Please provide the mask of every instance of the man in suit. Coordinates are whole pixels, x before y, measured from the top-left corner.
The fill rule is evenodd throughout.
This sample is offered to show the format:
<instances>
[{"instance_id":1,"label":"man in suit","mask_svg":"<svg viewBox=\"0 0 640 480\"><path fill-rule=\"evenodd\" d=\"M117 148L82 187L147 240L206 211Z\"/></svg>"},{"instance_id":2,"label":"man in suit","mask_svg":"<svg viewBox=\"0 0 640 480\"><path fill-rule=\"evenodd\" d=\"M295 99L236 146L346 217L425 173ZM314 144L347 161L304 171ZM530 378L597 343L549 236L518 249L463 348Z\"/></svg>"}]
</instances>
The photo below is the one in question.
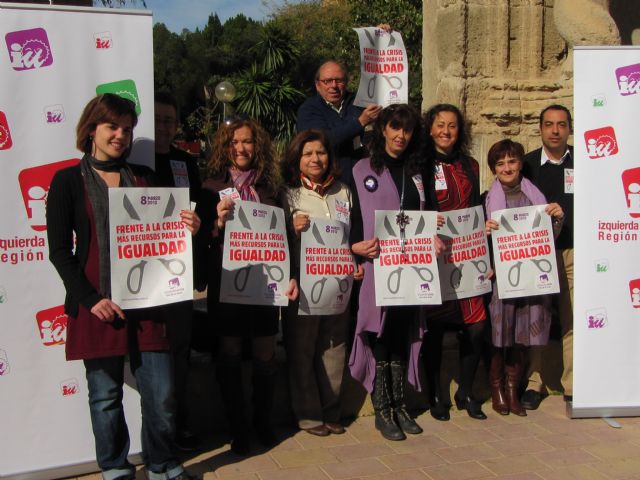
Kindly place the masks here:
<instances>
[{"instance_id":1,"label":"man in suit","mask_svg":"<svg viewBox=\"0 0 640 480\"><path fill-rule=\"evenodd\" d=\"M560 203L565 215L562 230L555 243L560 285L560 292L557 299L562 338L563 370L561 379L565 400L572 401L573 365L573 219L574 215L573 202L573 162L573 147L567 143L572 131L572 120L570 111L565 106L554 104L543 109L540 115L540 128L542 147L529 153L524 157L523 174L533 182L543 193L549 203L554 202ZM526 409L536 410L547 392L540 374L544 362L551 358L547 355L543 356L543 347L532 347L530 351L530 362L527 388L521 399L522 406Z\"/></svg>"}]
</instances>

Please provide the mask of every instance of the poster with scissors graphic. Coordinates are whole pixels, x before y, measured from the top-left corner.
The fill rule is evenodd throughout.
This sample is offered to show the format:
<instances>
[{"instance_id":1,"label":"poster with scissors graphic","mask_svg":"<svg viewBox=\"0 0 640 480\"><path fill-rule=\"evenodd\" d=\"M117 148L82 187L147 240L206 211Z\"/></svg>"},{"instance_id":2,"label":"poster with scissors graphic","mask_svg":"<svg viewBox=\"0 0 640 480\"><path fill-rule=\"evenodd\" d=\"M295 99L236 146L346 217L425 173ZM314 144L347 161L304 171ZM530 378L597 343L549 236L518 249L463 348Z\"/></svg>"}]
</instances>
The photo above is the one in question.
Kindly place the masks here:
<instances>
[{"instance_id":1,"label":"poster with scissors graphic","mask_svg":"<svg viewBox=\"0 0 640 480\"><path fill-rule=\"evenodd\" d=\"M438 259L443 301L467 298L484 294L492 290L491 282L487 277L490 267L490 258L487 237L485 231L485 219L483 209L480 205L470 208L439 213L445 217L445 222L438 232L440 239L444 242L445 248L443 253Z\"/></svg>"},{"instance_id":2,"label":"poster with scissors graphic","mask_svg":"<svg viewBox=\"0 0 640 480\"><path fill-rule=\"evenodd\" d=\"M220 295L220 302L227 303L286 306L289 300L284 293L288 287L290 278L289 251L283 209L254 202L235 200L232 218L225 223L225 230Z\"/></svg>"},{"instance_id":3,"label":"poster with scissors graphic","mask_svg":"<svg viewBox=\"0 0 640 480\"><path fill-rule=\"evenodd\" d=\"M499 229L491 231L493 255L499 299L504 299L546 294L559 293L559 283L551 218L545 211L546 204L526 207L498 210L492 213L492 217L499 225Z\"/></svg>"},{"instance_id":4,"label":"poster with scissors graphic","mask_svg":"<svg viewBox=\"0 0 640 480\"><path fill-rule=\"evenodd\" d=\"M310 218L310 227L301 233L300 250L300 298L298 315L335 315L344 312L349 302L355 268L355 261L349 245L349 231L345 224L336 220L326 220L315 218Z\"/></svg>"},{"instance_id":5,"label":"poster with scissors graphic","mask_svg":"<svg viewBox=\"0 0 640 480\"><path fill-rule=\"evenodd\" d=\"M179 217L180 210L190 209L189 190L185 188L109 188L110 251L111 257L111 288L113 301L124 309L144 308L193 299L193 284L191 235Z\"/></svg>"},{"instance_id":6,"label":"poster with scissors graphic","mask_svg":"<svg viewBox=\"0 0 640 480\"><path fill-rule=\"evenodd\" d=\"M430 211L388 211L376 210L375 215L375 235L379 239L380 255L373 260L374 266L376 306L403 305L425 305L442 304L439 274L434 242L437 225L437 213Z\"/></svg>"},{"instance_id":7,"label":"poster with scissors graphic","mask_svg":"<svg viewBox=\"0 0 640 480\"><path fill-rule=\"evenodd\" d=\"M374 27L366 27L364 28L355 28L359 39L361 71L359 87L354 102L356 106L365 107L371 104L386 106L398 103L408 103L408 65L407 54L401 34L397 31L387 32L382 29Z\"/></svg>"}]
</instances>

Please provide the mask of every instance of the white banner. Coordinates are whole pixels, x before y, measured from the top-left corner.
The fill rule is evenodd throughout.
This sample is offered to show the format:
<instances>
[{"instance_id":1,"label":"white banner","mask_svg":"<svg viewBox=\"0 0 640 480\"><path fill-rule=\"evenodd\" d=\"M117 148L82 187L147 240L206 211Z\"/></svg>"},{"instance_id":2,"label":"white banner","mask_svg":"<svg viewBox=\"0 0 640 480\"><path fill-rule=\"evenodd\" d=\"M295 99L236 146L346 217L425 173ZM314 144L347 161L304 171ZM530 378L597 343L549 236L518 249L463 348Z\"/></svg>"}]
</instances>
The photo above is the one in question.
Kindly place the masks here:
<instances>
[{"instance_id":1,"label":"white banner","mask_svg":"<svg viewBox=\"0 0 640 480\"><path fill-rule=\"evenodd\" d=\"M288 299L284 293L288 287L290 278L289 250L283 209L259 203L236 200L232 218L225 223L225 231L222 270L221 277L220 302L227 303L288 306Z\"/></svg>"},{"instance_id":2,"label":"white banner","mask_svg":"<svg viewBox=\"0 0 640 480\"><path fill-rule=\"evenodd\" d=\"M380 255L373 261L374 265L376 306L401 305L424 305L441 304L440 282L434 244L434 237L437 226L437 213L432 211L388 211L376 210L375 215L375 234L380 244Z\"/></svg>"},{"instance_id":3,"label":"white banner","mask_svg":"<svg viewBox=\"0 0 640 480\"><path fill-rule=\"evenodd\" d=\"M390 32L374 27L355 28L359 39L361 71L359 87L354 102L356 106L365 107L370 104L381 105L385 107L392 104L400 103L404 104L408 103L408 62L405 46L400 32L394 31Z\"/></svg>"},{"instance_id":4,"label":"white banner","mask_svg":"<svg viewBox=\"0 0 640 480\"><path fill-rule=\"evenodd\" d=\"M180 219L180 210L189 209L189 188L109 188L109 209L111 264L111 299L123 309L145 308L193 299L192 239L189 231Z\"/></svg>"},{"instance_id":5,"label":"white banner","mask_svg":"<svg viewBox=\"0 0 640 480\"><path fill-rule=\"evenodd\" d=\"M58 275L48 260L45 217L46 197L52 177L58 169L77 163L81 153L75 148L76 124L86 103L102 89L134 93L140 116L135 132L136 137L153 138L153 85L152 20L150 12L107 9L8 4L0 3L0 161L3 167L0 189L3 207L0 225L0 317L2 321L0 340L0 453L0 478L41 478L46 479L76 475L96 469L93 437L90 424L85 374L82 362L67 362L64 354L67 318L63 310L65 291ZM125 408L131 435L131 452L140 451L140 416L138 395L132 387L125 386Z\"/></svg>"},{"instance_id":6,"label":"white banner","mask_svg":"<svg viewBox=\"0 0 640 480\"><path fill-rule=\"evenodd\" d=\"M555 293L559 293L559 283L551 218L545 211L546 204L533 206L499 210L492 212L492 218L498 222L500 228L491 232L496 280L499 299L505 299Z\"/></svg>"},{"instance_id":7,"label":"white banner","mask_svg":"<svg viewBox=\"0 0 640 480\"><path fill-rule=\"evenodd\" d=\"M349 231L345 224L336 220L326 220L315 218L310 218L310 227L301 233L300 248L300 297L298 315L335 315L344 312L349 302L355 268L355 261L349 243Z\"/></svg>"},{"instance_id":8,"label":"white banner","mask_svg":"<svg viewBox=\"0 0 640 480\"><path fill-rule=\"evenodd\" d=\"M588 48L576 48L574 55L575 171L575 257L573 417L640 415L640 381L638 340L640 332L640 138L636 121L640 105L640 49L636 47L617 47Z\"/></svg>"},{"instance_id":9,"label":"white banner","mask_svg":"<svg viewBox=\"0 0 640 480\"><path fill-rule=\"evenodd\" d=\"M438 260L443 301L461 299L481 295L492 290L491 282L487 277L490 267L490 258L486 233L484 211L480 205L472 208L440 212L445 218L445 224L438 230L438 234L445 245L445 250Z\"/></svg>"}]
</instances>

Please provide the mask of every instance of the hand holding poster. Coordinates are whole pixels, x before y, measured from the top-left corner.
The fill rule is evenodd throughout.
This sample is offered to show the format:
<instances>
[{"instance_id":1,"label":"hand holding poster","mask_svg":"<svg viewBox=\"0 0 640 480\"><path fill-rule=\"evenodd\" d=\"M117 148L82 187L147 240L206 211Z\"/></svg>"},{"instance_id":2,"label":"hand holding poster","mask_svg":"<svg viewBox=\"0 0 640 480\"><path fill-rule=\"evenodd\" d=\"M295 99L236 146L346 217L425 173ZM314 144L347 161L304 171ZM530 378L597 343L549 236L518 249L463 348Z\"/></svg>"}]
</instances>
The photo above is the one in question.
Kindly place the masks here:
<instances>
[{"instance_id":1,"label":"hand holding poster","mask_svg":"<svg viewBox=\"0 0 640 480\"><path fill-rule=\"evenodd\" d=\"M358 35L360 48L361 70L360 82L354 103L355 106L365 107L371 104L386 106L397 103L408 104L408 64L406 51L401 34L396 31L388 32L382 29L374 27L354 28Z\"/></svg>"},{"instance_id":2,"label":"hand holding poster","mask_svg":"<svg viewBox=\"0 0 640 480\"><path fill-rule=\"evenodd\" d=\"M380 244L380 255L373 261L374 266L376 306L441 304L440 284L434 244L438 213L429 211L384 211L376 210L375 215L375 234Z\"/></svg>"},{"instance_id":3,"label":"hand holding poster","mask_svg":"<svg viewBox=\"0 0 640 480\"><path fill-rule=\"evenodd\" d=\"M355 262L349 244L349 233L345 224L339 221L311 218L309 228L301 233L300 248L300 290L299 315L334 315L342 313L347 307L351 292Z\"/></svg>"},{"instance_id":4,"label":"hand holding poster","mask_svg":"<svg viewBox=\"0 0 640 480\"><path fill-rule=\"evenodd\" d=\"M445 250L442 256L438 258L443 300L461 299L481 295L492 290L491 282L487 277L490 267L488 244L485 229L484 211L480 205L472 208L440 212L445 218L445 223L438 232L445 245Z\"/></svg>"},{"instance_id":5,"label":"hand holding poster","mask_svg":"<svg viewBox=\"0 0 640 480\"><path fill-rule=\"evenodd\" d=\"M560 291L551 218L545 211L546 204L535 206L498 210L492 213L492 217L499 225L499 229L492 231L493 256L496 273L499 299L504 299L556 293Z\"/></svg>"},{"instance_id":6,"label":"hand holding poster","mask_svg":"<svg viewBox=\"0 0 640 480\"><path fill-rule=\"evenodd\" d=\"M234 205L233 217L225 223L224 245L220 295L220 301L227 303L286 306L289 300L284 293L289 286L289 248L285 228L284 211L280 208L259 203L237 200Z\"/></svg>"},{"instance_id":7,"label":"hand holding poster","mask_svg":"<svg viewBox=\"0 0 640 480\"><path fill-rule=\"evenodd\" d=\"M191 235L180 219L180 209L189 209L189 191L185 188L109 188L109 208L112 300L123 309L144 308L193 299L193 287Z\"/></svg>"}]
</instances>

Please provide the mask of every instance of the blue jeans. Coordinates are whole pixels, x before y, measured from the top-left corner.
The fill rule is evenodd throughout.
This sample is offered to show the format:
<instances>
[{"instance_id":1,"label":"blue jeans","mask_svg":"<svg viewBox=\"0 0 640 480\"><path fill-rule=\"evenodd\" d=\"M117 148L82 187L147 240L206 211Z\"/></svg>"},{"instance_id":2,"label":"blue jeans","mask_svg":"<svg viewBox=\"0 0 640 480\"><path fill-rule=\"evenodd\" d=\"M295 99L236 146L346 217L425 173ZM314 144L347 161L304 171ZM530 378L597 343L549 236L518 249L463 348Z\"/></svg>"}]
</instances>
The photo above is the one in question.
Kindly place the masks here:
<instances>
[{"instance_id":1,"label":"blue jeans","mask_svg":"<svg viewBox=\"0 0 640 480\"><path fill-rule=\"evenodd\" d=\"M175 403L174 398L171 359L169 352L136 352L131 354L130 369L135 378L141 399L142 427L141 431L142 455L150 480L170 480L183 472L183 467L173 453ZM105 480L114 480L120 477L135 478L135 469L127 460L130 444L129 436L122 403L124 375L124 356L84 360L89 392L89 404L96 449L96 458Z\"/></svg>"}]
</instances>

